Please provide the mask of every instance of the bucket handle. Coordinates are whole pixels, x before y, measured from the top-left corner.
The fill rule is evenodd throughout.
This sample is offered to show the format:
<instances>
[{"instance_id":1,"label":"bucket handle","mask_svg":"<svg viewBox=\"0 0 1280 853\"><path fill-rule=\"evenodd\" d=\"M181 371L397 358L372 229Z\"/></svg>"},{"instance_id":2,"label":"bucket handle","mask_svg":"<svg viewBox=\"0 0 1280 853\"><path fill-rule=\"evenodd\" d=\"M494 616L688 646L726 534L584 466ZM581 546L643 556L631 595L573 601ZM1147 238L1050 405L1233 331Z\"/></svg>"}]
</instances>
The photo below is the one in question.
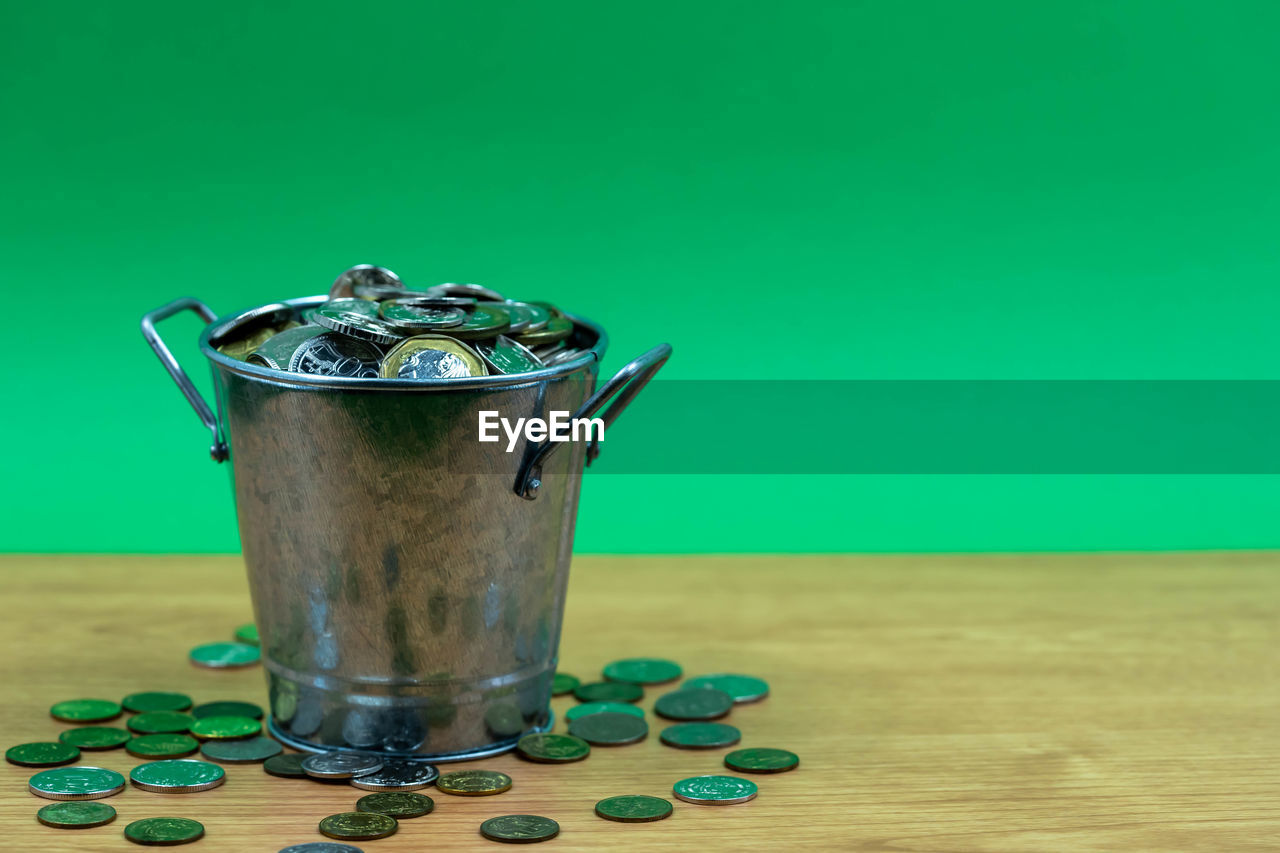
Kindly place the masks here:
<instances>
[{"instance_id":1,"label":"bucket handle","mask_svg":"<svg viewBox=\"0 0 1280 853\"><path fill-rule=\"evenodd\" d=\"M211 455L214 461L221 462L228 458L228 449L220 434L218 420L160 336L155 327L157 323L185 310L195 311L206 323L210 323L218 317L208 306L196 299L188 297L178 299L145 314L141 321L141 329L144 337L202 422L212 433Z\"/></svg>"},{"instance_id":2,"label":"bucket handle","mask_svg":"<svg viewBox=\"0 0 1280 853\"><path fill-rule=\"evenodd\" d=\"M575 412L573 418L591 418L606 405L611 404L601 417L606 428L611 425L665 363L672 353L672 347L664 342L629 362ZM527 500L534 500L540 487L543 463L564 443L544 440L527 459L516 479L515 494ZM590 465L600 453L599 442L593 435L586 448L586 464Z\"/></svg>"}]
</instances>

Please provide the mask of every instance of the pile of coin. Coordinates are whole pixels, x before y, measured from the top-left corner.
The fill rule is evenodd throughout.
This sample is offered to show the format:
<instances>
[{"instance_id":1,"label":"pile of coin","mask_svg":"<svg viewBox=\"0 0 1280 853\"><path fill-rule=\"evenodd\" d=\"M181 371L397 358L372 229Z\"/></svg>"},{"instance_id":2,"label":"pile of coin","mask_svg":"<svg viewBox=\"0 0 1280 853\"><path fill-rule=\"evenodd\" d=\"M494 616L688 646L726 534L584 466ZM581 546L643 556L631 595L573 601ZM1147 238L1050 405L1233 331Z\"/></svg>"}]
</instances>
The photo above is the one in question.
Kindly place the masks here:
<instances>
[{"instance_id":1,"label":"pile of coin","mask_svg":"<svg viewBox=\"0 0 1280 853\"><path fill-rule=\"evenodd\" d=\"M397 832L401 821L434 813L436 801L418 791L434 784L441 794L467 798L499 795L513 789L513 776L494 770L470 768L443 773L423 759L344 750L310 754L286 753L278 742L261 734L264 710L251 702L220 700L197 705L183 693L149 691L131 693L121 700L73 699L56 703L49 711L56 720L80 725L62 732L57 740L12 746L4 756L11 764L42 769L28 779L29 792L55 801L36 812L39 822L57 828L90 828L114 821L115 809L97 801L121 793L129 783L140 790L174 794L198 793L222 786L227 778L222 765L261 763L266 774L274 777L346 783L363 791L351 810L326 816L316 824L320 834L342 842L384 838ZM589 758L593 747L614 748L643 741L650 733L645 711L636 705L650 686L674 682L684 675L678 663L658 658L631 658L607 664L601 681L586 683L569 674L555 673L552 695L571 694L581 703L565 711L568 733L530 733L518 740L516 755L539 764L575 764ZM744 737L739 729L722 721L735 706L760 701L770 693L766 681L743 674L712 674L692 678L656 699L653 713L673 722L660 732L661 744L684 750L706 751L736 746ZM674 781L670 794L677 800L697 805L733 805L756 799L760 788L750 779L722 773L704 773ZM477 828L483 838L511 844L552 840L561 831L558 821L541 815L506 814L487 818ZM663 797L622 791L595 802L595 815L614 822L637 823L662 820L674 814L673 802ZM125 827L124 836L139 845L172 845L195 841L205 835L202 823L185 817L159 816L136 820ZM800 758L784 749L754 747L730 751L718 759L726 769L742 774L774 774L796 769ZM126 773L77 764L83 751L121 748L146 761ZM360 853L358 848L331 842L305 842L284 848L280 853ZM252 625L236 630L239 640L258 640ZM130 711L124 728L103 725ZM185 757L199 750L202 759Z\"/></svg>"},{"instance_id":2,"label":"pile of coin","mask_svg":"<svg viewBox=\"0 0 1280 853\"><path fill-rule=\"evenodd\" d=\"M475 284L442 284L420 289L409 289L392 270L365 264L353 267L340 274L330 287L328 302L299 311L284 302L266 305L243 313L213 329L209 341L219 352L258 366L289 372L370 379L436 380L525 373L567 363L588 354L572 320L550 303L514 301L495 291Z\"/></svg>"}]
</instances>

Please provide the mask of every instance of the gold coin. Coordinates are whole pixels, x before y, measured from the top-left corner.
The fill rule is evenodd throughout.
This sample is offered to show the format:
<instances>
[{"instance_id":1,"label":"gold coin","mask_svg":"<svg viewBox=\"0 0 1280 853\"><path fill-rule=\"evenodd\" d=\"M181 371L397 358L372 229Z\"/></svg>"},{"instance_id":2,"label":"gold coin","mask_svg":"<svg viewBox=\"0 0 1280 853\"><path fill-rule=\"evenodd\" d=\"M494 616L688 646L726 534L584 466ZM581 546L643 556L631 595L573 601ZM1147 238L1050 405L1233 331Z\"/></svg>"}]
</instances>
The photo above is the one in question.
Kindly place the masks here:
<instances>
[{"instance_id":1,"label":"gold coin","mask_svg":"<svg viewBox=\"0 0 1280 853\"><path fill-rule=\"evenodd\" d=\"M437 789L444 793L465 796L483 796L503 793L512 787L512 777L500 772L481 770L460 770L441 775L437 781Z\"/></svg>"},{"instance_id":2,"label":"gold coin","mask_svg":"<svg viewBox=\"0 0 1280 853\"><path fill-rule=\"evenodd\" d=\"M380 377L419 380L462 378L488 375L488 370L478 353L465 343L443 335L425 334L405 339L390 350L381 363Z\"/></svg>"}]
</instances>

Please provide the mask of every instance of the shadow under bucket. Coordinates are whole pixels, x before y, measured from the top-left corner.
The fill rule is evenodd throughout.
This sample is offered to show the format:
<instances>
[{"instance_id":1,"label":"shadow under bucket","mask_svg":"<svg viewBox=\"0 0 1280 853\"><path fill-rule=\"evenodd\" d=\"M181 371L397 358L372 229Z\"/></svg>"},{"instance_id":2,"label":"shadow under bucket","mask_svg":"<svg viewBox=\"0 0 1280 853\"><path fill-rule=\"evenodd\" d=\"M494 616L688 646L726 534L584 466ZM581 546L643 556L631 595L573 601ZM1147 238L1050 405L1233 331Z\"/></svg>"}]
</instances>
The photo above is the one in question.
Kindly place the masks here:
<instances>
[{"instance_id":1,"label":"shadow under bucket","mask_svg":"<svg viewBox=\"0 0 1280 853\"><path fill-rule=\"evenodd\" d=\"M325 302L322 296L251 309L216 322L212 310L194 299L180 299L144 316L142 332L213 436L212 457L229 458L243 550L269 690L271 734L290 745L307 750L352 749L457 761L509 750L523 734L551 728L550 701L583 467L598 453L598 442L518 442L514 450L478 440L478 412L489 409L507 418L548 417L553 410L603 419L606 429L671 355L664 343L631 362L597 392L594 385L608 338L598 325L574 316L574 343L585 351L572 361L532 373L434 381L344 378L281 372L243 362L216 351L220 336L255 311L296 312ZM205 403L156 332L154 324L183 310L194 310L207 322L199 346L212 365L218 414Z\"/></svg>"}]
</instances>

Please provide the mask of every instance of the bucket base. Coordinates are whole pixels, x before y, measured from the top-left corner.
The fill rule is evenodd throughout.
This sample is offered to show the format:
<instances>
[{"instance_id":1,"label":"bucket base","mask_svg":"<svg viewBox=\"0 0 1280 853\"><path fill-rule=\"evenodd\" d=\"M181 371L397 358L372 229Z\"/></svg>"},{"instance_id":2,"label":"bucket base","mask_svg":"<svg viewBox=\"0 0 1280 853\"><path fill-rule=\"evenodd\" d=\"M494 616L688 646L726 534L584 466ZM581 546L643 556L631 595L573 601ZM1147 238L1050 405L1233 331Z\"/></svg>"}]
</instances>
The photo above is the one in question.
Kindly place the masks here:
<instances>
[{"instance_id":1,"label":"bucket base","mask_svg":"<svg viewBox=\"0 0 1280 853\"><path fill-rule=\"evenodd\" d=\"M462 752L439 754L427 754L416 752L391 752L379 750L377 754L440 763L474 760L495 756L513 750L521 737L527 734L549 732L554 724L554 714L548 710L548 719L545 725L533 727L517 736L500 741L483 748ZM371 751L342 746L322 747L284 733L272 714L268 719L267 727L271 736L281 743L298 750L313 753L339 751L366 753Z\"/></svg>"}]
</instances>

